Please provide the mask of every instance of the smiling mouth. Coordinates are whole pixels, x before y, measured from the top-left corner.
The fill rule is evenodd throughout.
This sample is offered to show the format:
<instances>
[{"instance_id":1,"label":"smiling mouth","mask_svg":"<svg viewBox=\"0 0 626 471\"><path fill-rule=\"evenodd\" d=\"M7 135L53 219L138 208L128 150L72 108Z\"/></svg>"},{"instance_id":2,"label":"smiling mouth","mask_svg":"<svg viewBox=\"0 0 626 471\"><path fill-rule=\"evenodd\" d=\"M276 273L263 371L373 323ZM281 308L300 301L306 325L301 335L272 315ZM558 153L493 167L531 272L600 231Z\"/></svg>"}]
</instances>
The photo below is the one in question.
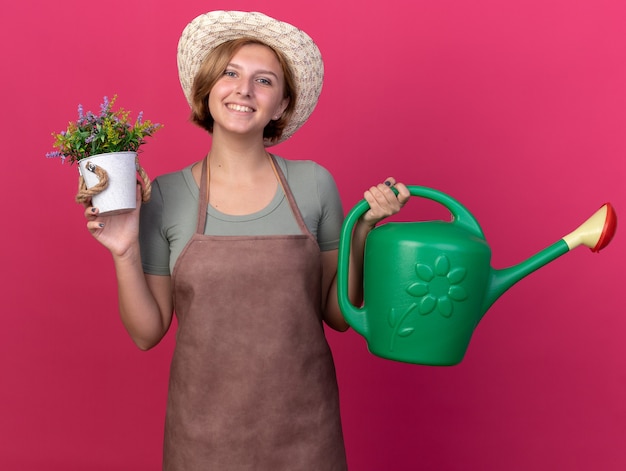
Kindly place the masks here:
<instances>
[{"instance_id":1,"label":"smiling mouth","mask_svg":"<svg viewBox=\"0 0 626 471\"><path fill-rule=\"evenodd\" d=\"M227 108L234 111L240 112L251 113L255 110L251 108L246 106L235 104L226 104Z\"/></svg>"}]
</instances>

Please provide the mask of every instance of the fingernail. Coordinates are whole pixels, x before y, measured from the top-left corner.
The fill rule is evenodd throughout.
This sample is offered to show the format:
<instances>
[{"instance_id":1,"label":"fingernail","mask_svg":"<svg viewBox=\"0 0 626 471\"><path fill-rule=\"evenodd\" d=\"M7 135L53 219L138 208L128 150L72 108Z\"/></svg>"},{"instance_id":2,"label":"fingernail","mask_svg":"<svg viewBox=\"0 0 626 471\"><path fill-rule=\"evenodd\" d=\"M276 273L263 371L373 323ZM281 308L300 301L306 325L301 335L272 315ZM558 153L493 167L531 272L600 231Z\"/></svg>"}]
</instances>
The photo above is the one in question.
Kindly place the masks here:
<instances>
[{"instance_id":1,"label":"fingernail","mask_svg":"<svg viewBox=\"0 0 626 471\"><path fill-rule=\"evenodd\" d=\"M385 185L390 187L391 186L391 182L389 181L385 181L384 183Z\"/></svg>"},{"instance_id":2,"label":"fingernail","mask_svg":"<svg viewBox=\"0 0 626 471\"><path fill-rule=\"evenodd\" d=\"M106 225L104 223L100 223L97 225L101 228L102 228Z\"/></svg>"}]
</instances>

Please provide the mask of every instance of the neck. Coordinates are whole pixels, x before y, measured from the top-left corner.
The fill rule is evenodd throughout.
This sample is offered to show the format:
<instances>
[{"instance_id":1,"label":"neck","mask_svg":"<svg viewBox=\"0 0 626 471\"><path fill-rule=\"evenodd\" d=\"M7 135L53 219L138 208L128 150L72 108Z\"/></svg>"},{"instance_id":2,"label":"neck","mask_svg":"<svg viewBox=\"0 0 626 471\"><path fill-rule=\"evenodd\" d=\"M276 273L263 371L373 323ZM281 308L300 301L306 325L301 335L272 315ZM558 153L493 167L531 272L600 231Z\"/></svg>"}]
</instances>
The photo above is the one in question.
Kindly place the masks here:
<instances>
[{"instance_id":1,"label":"neck","mask_svg":"<svg viewBox=\"0 0 626 471\"><path fill-rule=\"evenodd\" d=\"M248 173L253 173L259 169L267 165L268 154L263 144L263 141L258 139L247 141L240 138L236 139L232 139L216 138L214 135L210 152L210 163L212 168L219 168L225 175L232 174L243 176Z\"/></svg>"}]
</instances>

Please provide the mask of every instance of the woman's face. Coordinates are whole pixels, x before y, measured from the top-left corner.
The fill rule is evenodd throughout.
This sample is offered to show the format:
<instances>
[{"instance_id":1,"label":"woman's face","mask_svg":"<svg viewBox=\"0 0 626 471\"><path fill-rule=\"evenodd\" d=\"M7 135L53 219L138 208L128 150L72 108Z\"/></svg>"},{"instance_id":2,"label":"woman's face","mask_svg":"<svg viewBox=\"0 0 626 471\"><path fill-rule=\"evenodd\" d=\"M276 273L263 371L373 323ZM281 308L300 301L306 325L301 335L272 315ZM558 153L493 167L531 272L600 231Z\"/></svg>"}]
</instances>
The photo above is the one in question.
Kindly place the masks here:
<instances>
[{"instance_id":1,"label":"woman's face","mask_svg":"<svg viewBox=\"0 0 626 471\"><path fill-rule=\"evenodd\" d=\"M289 99L284 97L284 77L282 68L274 52L268 47L258 44L249 44L240 48L231 59L223 75L213 87L209 95L209 110L214 120L213 131L214 136L222 132L253 136L258 135L262 139L264 127L271 121L280 118L289 103Z\"/></svg>"}]
</instances>

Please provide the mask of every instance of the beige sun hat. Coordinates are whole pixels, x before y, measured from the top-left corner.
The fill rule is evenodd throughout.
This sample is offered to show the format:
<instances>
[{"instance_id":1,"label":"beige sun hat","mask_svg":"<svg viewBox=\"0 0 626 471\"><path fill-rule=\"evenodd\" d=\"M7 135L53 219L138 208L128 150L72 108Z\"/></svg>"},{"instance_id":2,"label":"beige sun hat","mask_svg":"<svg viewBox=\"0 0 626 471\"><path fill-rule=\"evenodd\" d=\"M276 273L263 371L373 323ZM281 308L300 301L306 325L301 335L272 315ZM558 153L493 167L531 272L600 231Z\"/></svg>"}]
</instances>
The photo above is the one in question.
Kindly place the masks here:
<instances>
[{"instance_id":1,"label":"beige sun hat","mask_svg":"<svg viewBox=\"0 0 626 471\"><path fill-rule=\"evenodd\" d=\"M279 140L271 142L266 141L265 145L274 145L287 139L306 122L316 105L322 88L324 69L320 51L311 38L298 28L257 12L225 11L213 11L198 16L185 27L179 41L177 57L180 82L187 101L191 104L192 87L194 79L203 61L213 49L224 42L242 37L251 37L261 41L282 53L294 76L297 91L297 101L294 111Z\"/></svg>"}]
</instances>

